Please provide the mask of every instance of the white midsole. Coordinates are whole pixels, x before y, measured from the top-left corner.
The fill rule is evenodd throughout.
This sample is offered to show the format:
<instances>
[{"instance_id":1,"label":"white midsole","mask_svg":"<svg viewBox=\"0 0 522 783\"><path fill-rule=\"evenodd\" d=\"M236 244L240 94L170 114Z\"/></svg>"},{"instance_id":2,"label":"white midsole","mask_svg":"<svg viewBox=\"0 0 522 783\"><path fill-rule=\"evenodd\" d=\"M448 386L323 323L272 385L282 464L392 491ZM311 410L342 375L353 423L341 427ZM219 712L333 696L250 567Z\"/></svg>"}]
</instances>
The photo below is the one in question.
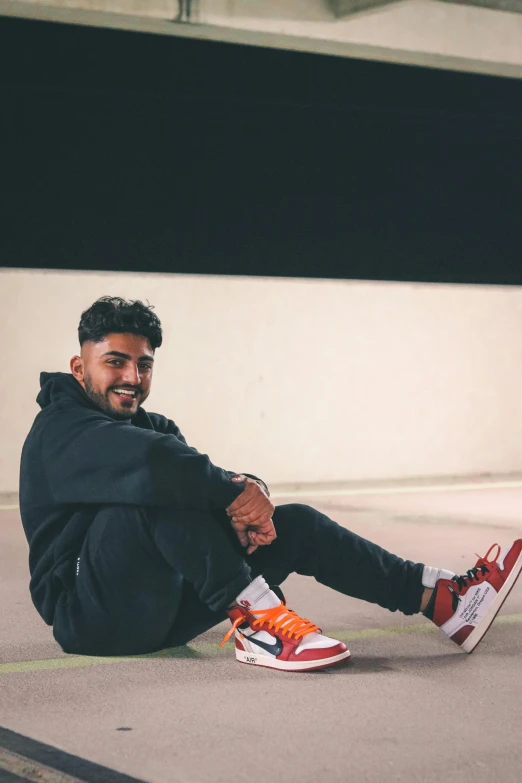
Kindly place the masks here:
<instances>
[{"instance_id":1,"label":"white midsole","mask_svg":"<svg viewBox=\"0 0 522 783\"><path fill-rule=\"evenodd\" d=\"M245 663L289 671L311 669L334 664L342 660L350 657L350 651L347 650L337 655L328 658L305 661L285 661L269 656L243 651L236 648L236 657L238 661Z\"/></svg>"},{"instance_id":2,"label":"white midsole","mask_svg":"<svg viewBox=\"0 0 522 783\"><path fill-rule=\"evenodd\" d=\"M470 634L461 647L466 653L471 653L480 641L491 625L507 597L522 570L522 551L515 563L509 576L500 590L478 626Z\"/></svg>"}]
</instances>

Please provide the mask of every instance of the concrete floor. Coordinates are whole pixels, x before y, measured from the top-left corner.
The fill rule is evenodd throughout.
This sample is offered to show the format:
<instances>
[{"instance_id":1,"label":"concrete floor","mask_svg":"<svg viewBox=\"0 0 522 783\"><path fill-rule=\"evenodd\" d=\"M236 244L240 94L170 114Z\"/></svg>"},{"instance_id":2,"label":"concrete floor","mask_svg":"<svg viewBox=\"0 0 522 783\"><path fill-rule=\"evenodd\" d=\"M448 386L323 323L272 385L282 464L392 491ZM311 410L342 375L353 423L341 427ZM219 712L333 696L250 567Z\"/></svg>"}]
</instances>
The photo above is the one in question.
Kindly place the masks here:
<instances>
[{"instance_id":1,"label":"concrete floor","mask_svg":"<svg viewBox=\"0 0 522 783\"><path fill-rule=\"evenodd\" d=\"M308 674L283 673L237 664L231 643L221 651L217 646L227 625L221 625L169 656L122 660L77 658L63 654L34 610L28 595L27 548L16 509L0 512L0 604L2 608L0 648L0 725L74 754L151 783L270 782L412 781L422 783L463 775L477 783L495 778L518 783L522 778L522 579L517 585L492 629L473 656L465 655L422 617L407 618L338 594L306 578L293 575L284 586L290 606L321 625L325 631L347 640L353 659L337 668ZM405 557L464 572L495 542L506 545L522 535L522 488L477 489L467 491L412 492L298 499L320 508L346 526Z\"/></svg>"}]
</instances>

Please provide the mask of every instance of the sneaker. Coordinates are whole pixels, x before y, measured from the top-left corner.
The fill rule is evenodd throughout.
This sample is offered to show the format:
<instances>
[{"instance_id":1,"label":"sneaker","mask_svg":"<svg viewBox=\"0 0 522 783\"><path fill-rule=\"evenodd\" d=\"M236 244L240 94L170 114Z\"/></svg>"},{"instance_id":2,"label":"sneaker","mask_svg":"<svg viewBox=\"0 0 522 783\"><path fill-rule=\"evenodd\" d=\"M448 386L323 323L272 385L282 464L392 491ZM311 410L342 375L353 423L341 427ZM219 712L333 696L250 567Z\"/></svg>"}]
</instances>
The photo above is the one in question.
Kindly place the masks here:
<instances>
[{"instance_id":1,"label":"sneaker","mask_svg":"<svg viewBox=\"0 0 522 783\"><path fill-rule=\"evenodd\" d=\"M498 544L493 545L483 559L480 557L476 565L463 576L456 576L451 579L438 579L429 603L423 614L433 621L446 635L466 652L471 653L485 635L512 589L522 570L522 539L519 539L501 555L501 550ZM488 559L495 548L499 549L492 561Z\"/></svg>"},{"instance_id":2,"label":"sneaker","mask_svg":"<svg viewBox=\"0 0 522 783\"><path fill-rule=\"evenodd\" d=\"M264 609L253 608L239 605L227 611L233 625L221 643L220 647L235 633L235 651L237 660L243 663L289 671L308 671L332 666L349 657L350 653L345 644L339 641L322 635L319 627L288 609L282 600L279 605Z\"/></svg>"}]
</instances>

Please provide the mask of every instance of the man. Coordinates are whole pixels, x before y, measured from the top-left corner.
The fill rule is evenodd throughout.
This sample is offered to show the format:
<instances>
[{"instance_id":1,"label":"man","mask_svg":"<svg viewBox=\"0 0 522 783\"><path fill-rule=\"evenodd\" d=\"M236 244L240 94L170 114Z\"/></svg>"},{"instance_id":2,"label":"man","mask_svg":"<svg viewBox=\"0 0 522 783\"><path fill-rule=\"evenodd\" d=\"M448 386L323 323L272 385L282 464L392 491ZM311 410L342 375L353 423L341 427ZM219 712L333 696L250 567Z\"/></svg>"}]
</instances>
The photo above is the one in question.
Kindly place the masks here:
<instances>
[{"instance_id":1,"label":"man","mask_svg":"<svg viewBox=\"0 0 522 783\"><path fill-rule=\"evenodd\" d=\"M185 643L230 616L237 659L243 663L299 672L333 665L350 656L344 643L323 635L316 625L287 608L278 585L292 572L309 575L338 591L408 614L422 612L467 653L473 650L488 629L522 570L522 539L489 561L491 551L463 576L401 559L347 530L309 506L293 504L273 507L266 485L255 477L223 470L188 445L174 422L141 407L150 393L156 349L162 344L161 323L148 305L104 296L82 314L79 326L80 355L70 359L70 373L41 373L38 413L22 450L19 508L30 548L31 594L36 607L65 652L98 655L140 654Z\"/></svg>"}]
</instances>

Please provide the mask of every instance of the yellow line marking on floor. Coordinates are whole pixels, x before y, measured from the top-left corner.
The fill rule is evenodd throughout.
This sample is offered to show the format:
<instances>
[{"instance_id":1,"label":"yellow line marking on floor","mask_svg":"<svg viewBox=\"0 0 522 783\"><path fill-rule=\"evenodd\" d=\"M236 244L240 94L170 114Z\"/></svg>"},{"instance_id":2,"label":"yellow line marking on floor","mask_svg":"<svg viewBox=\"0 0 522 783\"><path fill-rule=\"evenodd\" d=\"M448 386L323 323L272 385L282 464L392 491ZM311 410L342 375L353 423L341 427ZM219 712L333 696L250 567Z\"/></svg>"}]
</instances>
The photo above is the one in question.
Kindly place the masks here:
<instances>
[{"instance_id":1,"label":"yellow line marking on floor","mask_svg":"<svg viewBox=\"0 0 522 783\"><path fill-rule=\"evenodd\" d=\"M110 665L148 659L160 659L177 658L181 659L210 657L230 652L231 645L221 647L217 644L200 642L185 646L165 649L154 653L133 656L107 657L85 656L75 656L29 661L21 661L0 664L0 674L20 673L66 669L103 665ZM332 632L331 636L343 641L352 641L401 635L421 634L435 632L439 630L435 625L427 622L419 625L414 624L390 627ZM522 613L511 615L502 615L495 620L495 625L522 624Z\"/></svg>"},{"instance_id":2,"label":"yellow line marking on floor","mask_svg":"<svg viewBox=\"0 0 522 783\"><path fill-rule=\"evenodd\" d=\"M84 783L84 781L66 774L40 763L0 747L0 768L20 777L25 781L31 781L31 783Z\"/></svg>"},{"instance_id":3,"label":"yellow line marking on floor","mask_svg":"<svg viewBox=\"0 0 522 783\"><path fill-rule=\"evenodd\" d=\"M15 505L0 505L0 510L12 510L19 509L19 505L17 504Z\"/></svg>"}]
</instances>

